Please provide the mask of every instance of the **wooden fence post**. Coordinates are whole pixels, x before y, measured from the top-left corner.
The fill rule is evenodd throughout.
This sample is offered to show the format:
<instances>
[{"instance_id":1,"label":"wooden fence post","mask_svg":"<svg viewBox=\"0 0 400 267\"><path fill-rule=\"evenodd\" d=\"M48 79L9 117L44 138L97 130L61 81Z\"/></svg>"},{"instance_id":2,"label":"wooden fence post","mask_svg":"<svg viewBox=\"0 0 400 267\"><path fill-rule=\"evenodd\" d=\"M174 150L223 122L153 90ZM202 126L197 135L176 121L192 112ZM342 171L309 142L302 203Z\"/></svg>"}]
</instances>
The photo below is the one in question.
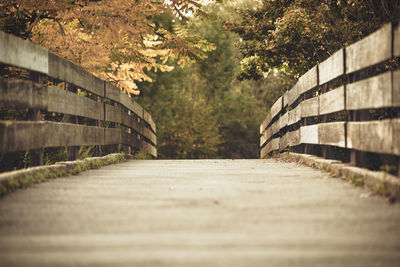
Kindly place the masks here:
<instances>
[{"instance_id":1,"label":"wooden fence post","mask_svg":"<svg viewBox=\"0 0 400 267\"><path fill-rule=\"evenodd\" d=\"M332 150L332 147L326 145L322 145L322 154L323 158L328 159L334 159L335 157L335 156ZM321 93L323 94L328 92L329 91L328 84L324 84L323 86L322 84ZM329 115L325 114L324 116L323 114L323 123L327 123L329 118Z\"/></svg>"},{"instance_id":2,"label":"wooden fence post","mask_svg":"<svg viewBox=\"0 0 400 267\"><path fill-rule=\"evenodd\" d=\"M142 150L143 148L143 125L141 120L139 116L138 115L137 120L140 126L140 134L138 135L137 136L140 142L139 148L138 151Z\"/></svg>"},{"instance_id":3,"label":"wooden fence post","mask_svg":"<svg viewBox=\"0 0 400 267\"><path fill-rule=\"evenodd\" d=\"M97 147L96 145L97 155L98 156L102 156L102 147L103 146L99 145ZM96 126L98 127L102 127L102 122L101 120L97 120L96 122ZM104 121L105 119L106 106L104 103L103 105L104 111L103 109ZM102 103L102 98L99 96L97 96L97 101L98 103ZM105 84L104 87L105 89Z\"/></svg>"},{"instance_id":4,"label":"wooden fence post","mask_svg":"<svg viewBox=\"0 0 400 267\"><path fill-rule=\"evenodd\" d=\"M130 154L128 155L132 154L132 148L129 144L127 147L127 154ZM130 127L127 128L127 132L130 136L132 132L132 131ZM128 110L128 114L130 117L131 120L132 118L131 119L132 114L130 110Z\"/></svg>"},{"instance_id":5,"label":"wooden fence post","mask_svg":"<svg viewBox=\"0 0 400 267\"><path fill-rule=\"evenodd\" d=\"M350 164L354 166L364 166L368 165L368 160L366 152L350 150ZM350 115L351 117L351 121L359 121L366 120L369 118L369 114L367 110L358 110L354 111L351 111Z\"/></svg>"},{"instance_id":6,"label":"wooden fence post","mask_svg":"<svg viewBox=\"0 0 400 267\"><path fill-rule=\"evenodd\" d=\"M396 157L397 163L397 175L400 179L400 156L398 156ZM398 109L397 112L397 118L400 118L400 109Z\"/></svg>"},{"instance_id":7,"label":"wooden fence post","mask_svg":"<svg viewBox=\"0 0 400 267\"><path fill-rule=\"evenodd\" d=\"M69 161L73 161L77 159L78 157L79 146L69 146L71 147L67 147L67 157ZM78 120L77 116L67 115L64 116L66 122L72 123L74 124L78 124ZM71 84L67 83L66 87L67 91L74 92L72 93L77 93L77 87Z\"/></svg>"},{"instance_id":8,"label":"wooden fence post","mask_svg":"<svg viewBox=\"0 0 400 267\"><path fill-rule=\"evenodd\" d=\"M121 144L116 144L114 147L114 152L117 153L119 152L121 148ZM116 122L111 124L112 126L110 127L114 128L118 128L118 123L117 124ZM118 109L118 103L115 102L114 105L115 108Z\"/></svg>"},{"instance_id":9,"label":"wooden fence post","mask_svg":"<svg viewBox=\"0 0 400 267\"><path fill-rule=\"evenodd\" d=\"M41 149L30 150L29 153L29 157L30 161L29 165L32 167L33 166L39 166L44 164L44 155L42 147ZM37 108L35 108L29 110L29 119L35 121L39 121L43 120L43 115L41 114L41 110ZM36 72L31 72L30 74L32 81L38 83L42 83L43 81L42 76L40 73Z\"/></svg>"},{"instance_id":10,"label":"wooden fence post","mask_svg":"<svg viewBox=\"0 0 400 267\"><path fill-rule=\"evenodd\" d=\"M350 152L350 164L354 166L359 166L366 165L367 163L367 159L366 154L367 153L358 151L352 150ZM351 110L349 116L348 121L354 121L367 120L369 116L368 111L364 110ZM347 83L348 84L358 81L360 77L360 73L356 72L358 73L351 74L348 76Z\"/></svg>"},{"instance_id":11,"label":"wooden fence post","mask_svg":"<svg viewBox=\"0 0 400 267\"><path fill-rule=\"evenodd\" d=\"M143 139L144 133L144 109L142 109L142 113L141 126L141 148L143 151L144 147L144 137ZM148 152L147 150L146 152Z\"/></svg>"}]
</instances>

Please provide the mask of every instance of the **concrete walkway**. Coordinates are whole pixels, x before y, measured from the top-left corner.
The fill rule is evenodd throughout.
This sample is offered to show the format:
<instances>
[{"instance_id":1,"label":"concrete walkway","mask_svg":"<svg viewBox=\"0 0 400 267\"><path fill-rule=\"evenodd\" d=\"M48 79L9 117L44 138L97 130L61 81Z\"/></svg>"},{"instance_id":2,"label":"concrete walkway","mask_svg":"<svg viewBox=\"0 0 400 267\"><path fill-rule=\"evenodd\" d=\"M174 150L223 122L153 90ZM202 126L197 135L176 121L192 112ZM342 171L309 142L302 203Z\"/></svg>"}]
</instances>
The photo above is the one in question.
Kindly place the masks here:
<instances>
[{"instance_id":1,"label":"concrete walkway","mask_svg":"<svg viewBox=\"0 0 400 267\"><path fill-rule=\"evenodd\" d=\"M0 199L0 266L210 266L363 266L400 266L400 204L388 205L382 197L370 196L367 190L355 187L316 170L291 163L283 163L272 160L224 160L160 161L132 161L83 173L77 176L61 178L20 190Z\"/></svg>"}]
</instances>

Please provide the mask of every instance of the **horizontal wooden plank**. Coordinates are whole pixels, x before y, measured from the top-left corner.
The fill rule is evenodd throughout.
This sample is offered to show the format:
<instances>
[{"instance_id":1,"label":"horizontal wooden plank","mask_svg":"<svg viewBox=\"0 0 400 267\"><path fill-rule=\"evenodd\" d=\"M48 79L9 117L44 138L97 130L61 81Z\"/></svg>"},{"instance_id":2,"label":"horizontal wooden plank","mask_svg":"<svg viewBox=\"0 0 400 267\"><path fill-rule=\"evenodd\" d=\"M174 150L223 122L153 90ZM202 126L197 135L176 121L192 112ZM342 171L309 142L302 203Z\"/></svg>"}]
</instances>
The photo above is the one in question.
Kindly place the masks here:
<instances>
[{"instance_id":1,"label":"horizontal wooden plank","mask_svg":"<svg viewBox=\"0 0 400 267\"><path fill-rule=\"evenodd\" d=\"M150 114L149 122L150 126L154 133L157 133L157 126L153 119L153 118Z\"/></svg>"},{"instance_id":2,"label":"horizontal wooden plank","mask_svg":"<svg viewBox=\"0 0 400 267\"><path fill-rule=\"evenodd\" d=\"M279 150L279 148L280 138L277 138L273 139L269 142L267 144L264 148L261 149L261 158L265 158L270 152Z\"/></svg>"},{"instance_id":3,"label":"horizontal wooden plank","mask_svg":"<svg viewBox=\"0 0 400 267\"><path fill-rule=\"evenodd\" d=\"M273 136L273 132L271 127L270 127L266 129L265 134L266 134L266 138L267 140L271 138Z\"/></svg>"},{"instance_id":4,"label":"horizontal wooden plank","mask_svg":"<svg viewBox=\"0 0 400 267\"><path fill-rule=\"evenodd\" d=\"M0 92L1 96L0 101L0 107L36 108L49 112L53 112L84 117L102 121L104 117L103 105L86 97L68 91L53 87L49 87L29 81L19 80L8 80L0 79Z\"/></svg>"},{"instance_id":5,"label":"horizontal wooden plank","mask_svg":"<svg viewBox=\"0 0 400 267\"><path fill-rule=\"evenodd\" d=\"M267 154L266 151L267 147L265 145L264 147L260 149L260 159L262 159L266 158Z\"/></svg>"},{"instance_id":6,"label":"horizontal wooden plank","mask_svg":"<svg viewBox=\"0 0 400 267\"><path fill-rule=\"evenodd\" d=\"M289 138L289 132L287 132L284 136L280 138L279 149L281 151L282 151L288 147L289 147L288 136Z\"/></svg>"},{"instance_id":7,"label":"horizontal wooden plank","mask_svg":"<svg viewBox=\"0 0 400 267\"><path fill-rule=\"evenodd\" d=\"M347 85L346 90L346 110L355 110L362 109L375 108L392 107L392 85L391 72L386 72L386 73L363 80Z\"/></svg>"},{"instance_id":8,"label":"horizontal wooden plank","mask_svg":"<svg viewBox=\"0 0 400 267\"><path fill-rule=\"evenodd\" d=\"M326 60L319 64L318 69L319 67L319 83L320 85L328 82L344 74L344 68L345 70L344 61L344 49L340 49L340 50L336 52Z\"/></svg>"},{"instance_id":9,"label":"horizontal wooden plank","mask_svg":"<svg viewBox=\"0 0 400 267\"><path fill-rule=\"evenodd\" d=\"M260 134L261 134L275 117L275 116L279 114L279 113L282 109L283 96L280 97L280 98L275 101L263 122L260 126Z\"/></svg>"},{"instance_id":10,"label":"horizontal wooden plank","mask_svg":"<svg viewBox=\"0 0 400 267\"><path fill-rule=\"evenodd\" d=\"M283 108L287 108L288 104L289 90L288 90L282 95L283 99Z\"/></svg>"},{"instance_id":11,"label":"horizontal wooden plank","mask_svg":"<svg viewBox=\"0 0 400 267\"><path fill-rule=\"evenodd\" d=\"M287 91L284 97L284 106L290 106L294 103L296 102L300 95L300 90L299 82L298 82L288 91Z\"/></svg>"},{"instance_id":12,"label":"horizontal wooden plank","mask_svg":"<svg viewBox=\"0 0 400 267\"><path fill-rule=\"evenodd\" d=\"M393 72L393 77L392 75L393 80L392 84L393 88L393 107L400 107L400 70L398 70Z\"/></svg>"},{"instance_id":13,"label":"horizontal wooden plank","mask_svg":"<svg viewBox=\"0 0 400 267\"><path fill-rule=\"evenodd\" d=\"M280 149L281 151L288 147L290 147L295 146L300 144L300 131L299 129L294 131L288 132L280 139Z\"/></svg>"},{"instance_id":14,"label":"horizontal wooden plank","mask_svg":"<svg viewBox=\"0 0 400 267\"><path fill-rule=\"evenodd\" d=\"M144 126L142 135L148 139L150 144L156 145L157 142L155 134L150 130L150 128L145 127Z\"/></svg>"},{"instance_id":15,"label":"horizontal wooden plank","mask_svg":"<svg viewBox=\"0 0 400 267\"><path fill-rule=\"evenodd\" d=\"M138 138L137 134L131 134L126 132L122 132L122 144L131 146L132 147L138 150L139 150L142 148L142 144L140 139Z\"/></svg>"},{"instance_id":16,"label":"horizontal wooden plank","mask_svg":"<svg viewBox=\"0 0 400 267\"><path fill-rule=\"evenodd\" d=\"M393 39L394 45L394 57L400 57L400 24L397 24L393 30L393 35L394 41Z\"/></svg>"},{"instance_id":17,"label":"horizontal wooden plank","mask_svg":"<svg viewBox=\"0 0 400 267\"><path fill-rule=\"evenodd\" d=\"M271 151L278 150L279 150L279 148L280 138L274 138L276 139L272 139L269 144L271 145L270 147Z\"/></svg>"},{"instance_id":18,"label":"horizontal wooden plank","mask_svg":"<svg viewBox=\"0 0 400 267\"><path fill-rule=\"evenodd\" d=\"M393 143L393 154L398 155L400 155L400 119L393 119L392 121L392 125Z\"/></svg>"},{"instance_id":19,"label":"horizontal wooden plank","mask_svg":"<svg viewBox=\"0 0 400 267\"><path fill-rule=\"evenodd\" d=\"M260 147L263 147L268 139L267 138L267 133L265 130L264 132L261 136L260 134Z\"/></svg>"},{"instance_id":20,"label":"horizontal wooden plank","mask_svg":"<svg viewBox=\"0 0 400 267\"><path fill-rule=\"evenodd\" d=\"M62 58L48 51L48 50L23 39L1 32L0 33L0 62L33 71L39 72L60 80L68 82L88 91L100 96L103 96L104 92L104 82L100 79L91 74L78 65L72 62Z\"/></svg>"},{"instance_id":21,"label":"horizontal wooden plank","mask_svg":"<svg viewBox=\"0 0 400 267\"><path fill-rule=\"evenodd\" d=\"M152 145L148 143L145 141L143 141L142 148L145 151L152 156L156 158L157 158L157 152L156 148Z\"/></svg>"},{"instance_id":22,"label":"horizontal wooden plank","mask_svg":"<svg viewBox=\"0 0 400 267\"><path fill-rule=\"evenodd\" d=\"M346 122L329 122L331 123L326 123L318 124L318 138L319 144L326 145L328 145L340 147L344 147L346 146L345 135L345 126Z\"/></svg>"},{"instance_id":23,"label":"horizontal wooden plank","mask_svg":"<svg viewBox=\"0 0 400 267\"><path fill-rule=\"evenodd\" d=\"M300 77L298 82L299 84L299 93L300 95L305 93L317 86L318 80L318 76L317 71L318 65L316 65L305 73L304 75Z\"/></svg>"},{"instance_id":24,"label":"horizontal wooden plank","mask_svg":"<svg viewBox=\"0 0 400 267\"><path fill-rule=\"evenodd\" d=\"M108 82L106 82L106 91L105 96L110 99L122 105L133 112L134 114L142 119L147 123L148 123L153 131L156 132L156 126L150 114L145 110L132 98L131 98L120 90L119 88Z\"/></svg>"},{"instance_id":25,"label":"horizontal wooden plank","mask_svg":"<svg viewBox=\"0 0 400 267\"><path fill-rule=\"evenodd\" d=\"M389 119L385 120L378 121L356 122L348 122L347 129L347 147L353 149L364 151L379 153L392 154L400 155L399 150L399 127L400 119Z\"/></svg>"},{"instance_id":26,"label":"horizontal wooden plank","mask_svg":"<svg viewBox=\"0 0 400 267\"><path fill-rule=\"evenodd\" d=\"M131 111L137 116L144 120L150 127L155 134L156 132L156 126L154 122L150 113L142 108L133 98L131 98L120 90L119 88L108 82L106 84L106 91L105 96L110 99L118 103L119 103Z\"/></svg>"},{"instance_id":27,"label":"horizontal wooden plank","mask_svg":"<svg viewBox=\"0 0 400 267\"><path fill-rule=\"evenodd\" d=\"M77 116L79 116L96 120L104 120L104 109L103 104L83 96L79 95L75 93L64 90L57 88L51 87L47 87L48 93L48 104L47 111Z\"/></svg>"},{"instance_id":28,"label":"horizontal wooden plank","mask_svg":"<svg viewBox=\"0 0 400 267\"><path fill-rule=\"evenodd\" d=\"M129 134L133 137L127 140L137 140L130 143L123 139L123 131L119 128L106 128L91 126L43 121L38 122L28 121L0 121L0 154L11 152L50 147L71 146L94 145L100 145L123 144L130 145L139 149L138 142L137 134ZM151 142L147 142L149 145L154 146ZM152 147L151 151L154 155L154 150ZM152 139L151 141L155 143Z\"/></svg>"},{"instance_id":29,"label":"horizontal wooden plank","mask_svg":"<svg viewBox=\"0 0 400 267\"><path fill-rule=\"evenodd\" d=\"M121 144L123 143L122 132L123 132L122 129L118 128L106 128L108 129L104 129L104 139L103 144L108 145L117 144Z\"/></svg>"},{"instance_id":30,"label":"horizontal wooden plank","mask_svg":"<svg viewBox=\"0 0 400 267\"><path fill-rule=\"evenodd\" d=\"M137 133L144 136L146 138L152 143L153 143L155 146L157 142L155 133L147 126L143 126L143 120L139 123L139 119L128 114L127 110L122 110L121 108L108 105L106 105L106 111L107 109L106 116L110 122L111 121L119 123L134 130Z\"/></svg>"},{"instance_id":31,"label":"horizontal wooden plank","mask_svg":"<svg viewBox=\"0 0 400 267\"><path fill-rule=\"evenodd\" d=\"M39 72L44 74L48 74L49 68L48 51L45 49L28 41L22 39L5 33L0 31L0 62L6 64L27 69L32 71Z\"/></svg>"},{"instance_id":32,"label":"horizontal wooden plank","mask_svg":"<svg viewBox=\"0 0 400 267\"><path fill-rule=\"evenodd\" d=\"M319 115L322 115L336 112L345 110L345 97L344 86L335 89L327 92L328 93L321 94L319 97Z\"/></svg>"},{"instance_id":33,"label":"horizontal wooden plank","mask_svg":"<svg viewBox=\"0 0 400 267\"><path fill-rule=\"evenodd\" d=\"M270 111L271 115L271 120L272 120L279 114L283 107L283 98L281 95L281 98L280 96L272 106Z\"/></svg>"},{"instance_id":34,"label":"horizontal wooden plank","mask_svg":"<svg viewBox=\"0 0 400 267\"><path fill-rule=\"evenodd\" d=\"M63 126L69 129L68 135L75 135L74 138L75 146L88 145L96 145L105 144L105 132L108 130L101 127L90 126L73 124L73 126L69 125ZM58 127L54 124L54 132L56 136L59 135L63 136L59 139L64 140L63 134L60 133ZM112 144L119 144L122 140L118 140ZM67 144L63 145L71 146ZM46 123L51 123L50 121Z\"/></svg>"},{"instance_id":35,"label":"horizontal wooden plank","mask_svg":"<svg viewBox=\"0 0 400 267\"><path fill-rule=\"evenodd\" d=\"M289 119L289 115L287 111L285 114L281 115L281 117L279 119L279 128L281 129L287 126L288 124Z\"/></svg>"},{"instance_id":36,"label":"horizontal wooden plank","mask_svg":"<svg viewBox=\"0 0 400 267\"><path fill-rule=\"evenodd\" d=\"M301 105L298 105L297 107L292 110L288 111L289 115L288 124L289 126L294 124L300 121L301 119Z\"/></svg>"},{"instance_id":37,"label":"horizontal wooden plank","mask_svg":"<svg viewBox=\"0 0 400 267\"><path fill-rule=\"evenodd\" d=\"M80 66L70 61L60 57L54 54L49 52L49 67L48 76L67 82L92 93L99 96L104 96L104 81L96 77L84 69Z\"/></svg>"},{"instance_id":38,"label":"horizontal wooden plank","mask_svg":"<svg viewBox=\"0 0 400 267\"><path fill-rule=\"evenodd\" d=\"M319 115L319 98L317 97L313 97L315 98L308 99L301 102L301 117L304 118L304 117L317 116Z\"/></svg>"},{"instance_id":39,"label":"horizontal wooden plank","mask_svg":"<svg viewBox=\"0 0 400 267\"><path fill-rule=\"evenodd\" d=\"M125 110L123 111L122 112L122 123L123 125L132 129L137 133L141 134L143 126L137 117L134 117L128 114L129 113Z\"/></svg>"},{"instance_id":40,"label":"horizontal wooden plank","mask_svg":"<svg viewBox=\"0 0 400 267\"><path fill-rule=\"evenodd\" d=\"M123 93L120 88L116 87L116 86L109 82L105 82L105 97L115 102L120 103L121 96Z\"/></svg>"},{"instance_id":41,"label":"horizontal wooden plank","mask_svg":"<svg viewBox=\"0 0 400 267\"><path fill-rule=\"evenodd\" d=\"M319 142L318 136L319 138L318 129L318 124L315 125L303 126L300 129L300 139L301 143L306 144L318 144Z\"/></svg>"},{"instance_id":42,"label":"horizontal wooden plank","mask_svg":"<svg viewBox=\"0 0 400 267\"><path fill-rule=\"evenodd\" d=\"M121 105L122 105L133 112L136 115L142 119L143 119L144 109L132 98L123 93L122 93L120 97L120 101Z\"/></svg>"},{"instance_id":43,"label":"horizontal wooden plank","mask_svg":"<svg viewBox=\"0 0 400 267\"><path fill-rule=\"evenodd\" d=\"M89 73L80 66L49 52L45 49L16 37L0 32L0 62L28 69L46 74L51 77L67 82L92 93L99 96L105 96L105 92L107 88L108 90L106 97L123 105L145 121L149 126L153 133L148 133L146 137L151 141L155 143L155 139L156 126L150 114L134 101L114 86L108 83L106 88L106 83L102 80ZM27 81L13 82L9 88L9 82L0 81L0 88L2 95L0 102L0 107L19 107L38 108L47 111L79 116L100 120L104 119L104 112L102 104L69 92L52 88L42 87ZM115 114L112 110L108 110L108 119L117 122L122 122L122 117Z\"/></svg>"},{"instance_id":44,"label":"horizontal wooden plank","mask_svg":"<svg viewBox=\"0 0 400 267\"><path fill-rule=\"evenodd\" d=\"M346 73L351 73L356 71L376 64L382 62L391 58L392 54L392 24L387 24L375 32L371 34L367 37L345 48L346 50Z\"/></svg>"},{"instance_id":45,"label":"horizontal wooden plank","mask_svg":"<svg viewBox=\"0 0 400 267\"><path fill-rule=\"evenodd\" d=\"M274 135L280 131L280 124L278 119L277 121L273 123L270 127L271 133L270 131L271 136L268 137L268 138Z\"/></svg>"},{"instance_id":46,"label":"horizontal wooden plank","mask_svg":"<svg viewBox=\"0 0 400 267\"><path fill-rule=\"evenodd\" d=\"M123 117L123 113L124 113L122 109L118 107L105 104L105 120L109 122L120 123L121 125L124 121Z\"/></svg>"},{"instance_id":47,"label":"horizontal wooden plank","mask_svg":"<svg viewBox=\"0 0 400 267\"><path fill-rule=\"evenodd\" d=\"M30 121L0 121L0 154L3 154L7 152L22 151L31 149L35 149L47 147L72 146L91 145L99 145L110 144L110 142L105 142L105 129L100 127L89 126L65 123L61 123L45 121L36 122ZM121 140L117 140L114 144L118 144Z\"/></svg>"},{"instance_id":48,"label":"horizontal wooden plank","mask_svg":"<svg viewBox=\"0 0 400 267\"><path fill-rule=\"evenodd\" d=\"M301 144L300 133L300 129L297 129L297 130L289 132L288 140L289 146L296 146Z\"/></svg>"},{"instance_id":49,"label":"horizontal wooden plank","mask_svg":"<svg viewBox=\"0 0 400 267\"><path fill-rule=\"evenodd\" d=\"M269 124L271 120L271 112L268 112L268 113L264 120L260 126L260 134L262 134L265 130L266 128Z\"/></svg>"},{"instance_id":50,"label":"horizontal wooden plank","mask_svg":"<svg viewBox=\"0 0 400 267\"><path fill-rule=\"evenodd\" d=\"M149 125L151 129L155 134L156 132L156 126L155 122L154 122L152 117L150 113L146 110L144 110L145 115L147 116L146 121Z\"/></svg>"},{"instance_id":51,"label":"horizontal wooden plank","mask_svg":"<svg viewBox=\"0 0 400 267\"><path fill-rule=\"evenodd\" d=\"M48 92L47 87L43 87L43 85L31 82L32 81L16 80L7 80L0 78L0 107L28 108L36 108L44 110L47 110L48 102Z\"/></svg>"}]
</instances>

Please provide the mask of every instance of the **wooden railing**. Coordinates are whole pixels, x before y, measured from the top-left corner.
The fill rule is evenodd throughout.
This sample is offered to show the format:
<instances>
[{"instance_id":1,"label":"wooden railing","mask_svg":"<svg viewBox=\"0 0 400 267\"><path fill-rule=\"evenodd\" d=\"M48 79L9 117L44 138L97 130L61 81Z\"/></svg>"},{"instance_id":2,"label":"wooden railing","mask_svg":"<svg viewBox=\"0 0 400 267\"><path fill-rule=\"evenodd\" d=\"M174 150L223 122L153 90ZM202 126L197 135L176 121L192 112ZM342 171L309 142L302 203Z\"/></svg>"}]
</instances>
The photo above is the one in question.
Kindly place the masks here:
<instances>
[{"instance_id":1,"label":"wooden railing","mask_svg":"<svg viewBox=\"0 0 400 267\"><path fill-rule=\"evenodd\" d=\"M92 75L79 66L50 52L44 48L10 35L0 32L0 62L6 66L16 67L28 73L28 79L0 78L0 108L29 109L29 121L5 120L0 121L0 156L10 152L31 150L31 165L39 165L43 164L42 148L68 146L68 160L74 160L77 156L77 150L79 146L98 146L100 155L102 146L115 145L129 153L140 150L144 150L154 157L157 157L156 142L156 127L150 114L132 99L115 86ZM49 115L64 114L62 121L43 120Z\"/></svg>"},{"instance_id":2,"label":"wooden railing","mask_svg":"<svg viewBox=\"0 0 400 267\"><path fill-rule=\"evenodd\" d=\"M261 141L261 159L271 154L289 150L301 153L315 154L327 158L334 158L349 162L354 165L365 166L372 164L371 160L383 158L382 162L393 161L399 172L400 140L400 72L399 68L400 46L400 27L396 24L388 24L369 36L353 44L338 51L323 62L315 66L302 76L295 85L275 102L260 127Z\"/></svg>"}]
</instances>

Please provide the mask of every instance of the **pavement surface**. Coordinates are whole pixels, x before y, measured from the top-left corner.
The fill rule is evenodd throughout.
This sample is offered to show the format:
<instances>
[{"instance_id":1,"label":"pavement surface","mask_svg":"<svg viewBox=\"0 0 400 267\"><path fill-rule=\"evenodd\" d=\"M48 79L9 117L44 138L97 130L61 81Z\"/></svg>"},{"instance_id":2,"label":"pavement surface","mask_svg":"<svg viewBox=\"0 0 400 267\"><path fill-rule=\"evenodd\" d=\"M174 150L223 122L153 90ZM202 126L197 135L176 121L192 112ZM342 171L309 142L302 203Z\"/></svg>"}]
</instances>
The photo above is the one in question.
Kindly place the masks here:
<instances>
[{"instance_id":1,"label":"pavement surface","mask_svg":"<svg viewBox=\"0 0 400 267\"><path fill-rule=\"evenodd\" d=\"M330 177L326 173L292 163L284 163L272 160L219 160L131 161L85 172L80 175L57 179L14 192L0 199L0 266L270 266L363 266L400 266L400 204L388 204L383 197L371 195L367 190Z\"/></svg>"}]
</instances>

